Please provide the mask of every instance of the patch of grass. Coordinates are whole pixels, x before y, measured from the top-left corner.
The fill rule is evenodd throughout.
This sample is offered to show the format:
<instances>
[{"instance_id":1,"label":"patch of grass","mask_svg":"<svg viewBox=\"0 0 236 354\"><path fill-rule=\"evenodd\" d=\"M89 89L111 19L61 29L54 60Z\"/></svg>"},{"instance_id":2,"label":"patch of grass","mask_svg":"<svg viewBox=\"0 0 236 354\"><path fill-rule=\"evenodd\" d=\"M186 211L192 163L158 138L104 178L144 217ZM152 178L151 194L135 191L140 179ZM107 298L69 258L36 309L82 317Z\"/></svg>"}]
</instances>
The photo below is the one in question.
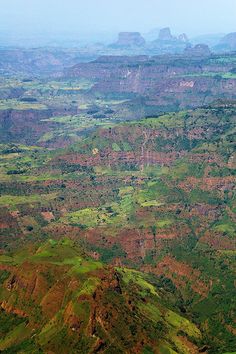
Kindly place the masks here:
<instances>
[{"instance_id":1,"label":"patch of grass","mask_svg":"<svg viewBox=\"0 0 236 354\"><path fill-rule=\"evenodd\" d=\"M134 190L135 189L131 186L127 186L129 187L124 187L119 189L119 196L121 196L121 197L128 194L132 194Z\"/></svg>"},{"instance_id":2,"label":"patch of grass","mask_svg":"<svg viewBox=\"0 0 236 354\"><path fill-rule=\"evenodd\" d=\"M9 99L5 100L0 100L0 110L14 109L15 110L46 110L48 107L46 105L39 103L31 103L21 102L15 99Z\"/></svg>"},{"instance_id":3,"label":"patch of grass","mask_svg":"<svg viewBox=\"0 0 236 354\"><path fill-rule=\"evenodd\" d=\"M29 257L31 261L41 262L45 260L45 261L49 261L54 264L63 265L74 265L79 263L77 262L81 262L81 258L78 254L78 250L73 247L73 243L69 240L65 239L66 240L59 241L55 243L55 241L50 240L38 248L38 249L34 255Z\"/></svg>"},{"instance_id":4,"label":"patch of grass","mask_svg":"<svg viewBox=\"0 0 236 354\"><path fill-rule=\"evenodd\" d=\"M168 114L157 117L143 119L139 121L134 121L127 123L130 125L141 126L154 129L159 128L174 128L178 127L179 128L184 127L184 119L183 119L185 112L180 112L182 113L178 113Z\"/></svg>"},{"instance_id":5,"label":"patch of grass","mask_svg":"<svg viewBox=\"0 0 236 354\"><path fill-rule=\"evenodd\" d=\"M125 283L128 284L131 282L136 284L140 287L140 291L143 292L145 293L143 294L151 294L155 296L159 297L159 296L154 286L146 280L144 278L143 274L140 272L132 269L124 268L121 269L117 268L117 270L121 272L122 278Z\"/></svg>"},{"instance_id":6,"label":"patch of grass","mask_svg":"<svg viewBox=\"0 0 236 354\"><path fill-rule=\"evenodd\" d=\"M9 332L6 335L6 336L1 339L0 340L0 350L2 350L6 349L11 346L17 343L19 343L24 339L28 337L30 333L30 328L27 328L26 323L22 322L24 323L21 323L15 327Z\"/></svg>"},{"instance_id":7,"label":"patch of grass","mask_svg":"<svg viewBox=\"0 0 236 354\"><path fill-rule=\"evenodd\" d=\"M79 291L77 295L79 296L84 295L92 295L94 291L95 291L97 287L100 283L100 281L99 279L94 277L90 277L83 283L82 287Z\"/></svg>"},{"instance_id":8,"label":"patch of grass","mask_svg":"<svg viewBox=\"0 0 236 354\"><path fill-rule=\"evenodd\" d=\"M140 203L141 208L142 207L151 207L160 206L164 203L159 202L156 200L148 200L150 201L146 201L142 203Z\"/></svg>"},{"instance_id":9,"label":"patch of grass","mask_svg":"<svg viewBox=\"0 0 236 354\"><path fill-rule=\"evenodd\" d=\"M55 317L56 318L54 318L44 326L38 336L38 340L40 345L44 345L54 338L57 334L60 328L59 322L60 324L61 313L57 313Z\"/></svg>"},{"instance_id":10,"label":"patch of grass","mask_svg":"<svg viewBox=\"0 0 236 354\"><path fill-rule=\"evenodd\" d=\"M110 225L114 225L118 228L122 223L123 225L128 222L128 218L132 213L134 209L134 202L131 194L123 194L126 193L124 190L121 192L122 196L119 202L110 203L100 208L88 208L79 210L75 212L69 213L63 218L62 217L62 222L64 222L84 228L93 228L99 226Z\"/></svg>"},{"instance_id":11,"label":"patch of grass","mask_svg":"<svg viewBox=\"0 0 236 354\"><path fill-rule=\"evenodd\" d=\"M18 316L14 314L8 313L2 310L0 310L0 336L2 339L9 334L12 330L14 328L21 324L23 324L25 323L25 319Z\"/></svg>"},{"instance_id":12,"label":"patch of grass","mask_svg":"<svg viewBox=\"0 0 236 354\"><path fill-rule=\"evenodd\" d=\"M236 232L235 224L232 222L228 222L230 223L221 223L214 226L214 228L217 232L218 231L222 233L225 233L231 236L235 236Z\"/></svg>"},{"instance_id":13,"label":"patch of grass","mask_svg":"<svg viewBox=\"0 0 236 354\"><path fill-rule=\"evenodd\" d=\"M162 204L164 202L164 198L170 194L170 189L161 181L157 181L153 180L155 181L148 182L146 186L141 190L137 193L136 198L137 201L140 206L158 206Z\"/></svg>"},{"instance_id":14,"label":"patch of grass","mask_svg":"<svg viewBox=\"0 0 236 354\"><path fill-rule=\"evenodd\" d=\"M96 227L99 223L99 219L100 217L98 212L97 209L87 208L85 209L79 210L75 212L69 213L65 218L70 224L88 227Z\"/></svg>"},{"instance_id":15,"label":"patch of grass","mask_svg":"<svg viewBox=\"0 0 236 354\"><path fill-rule=\"evenodd\" d=\"M103 267L102 263L97 261L87 261L83 260L85 261L80 262L72 267L70 271L71 273L76 274L82 274L92 272L97 270Z\"/></svg>"},{"instance_id":16,"label":"patch of grass","mask_svg":"<svg viewBox=\"0 0 236 354\"><path fill-rule=\"evenodd\" d=\"M122 151L121 150L121 149L117 143L113 143L112 146L112 150L116 152Z\"/></svg>"},{"instance_id":17,"label":"patch of grass","mask_svg":"<svg viewBox=\"0 0 236 354\"><path fill-rule=\"evenodd\" d=\"M52 132L48 132L46 133L40 138L38 142L40 143L45 142L47 142L53 139L54 137L54 133Z\"/></svg>"},{"instance_id":18,"label":"patch of grass","mask_svg":"<svg viewBox=\"0 0 236 354\"><path fill-rule=\"evenodd\" d=\"M176 351L171 348L170 344L161 344L159 348L159 350L160 354L179 354Z\"/></svg>"},{"instance_id":19,"label":"patch of grass","mask_svg":"<svg viewBox=\"0 0 236 354\"><path fill-rule=\"evenodd\" d=\"M4 283L6 279L7 280L9 278L10 274L10 272L6 270L0 270L0 285ZM0 261L1 263L1 259Z\"/></svg>"},{"instance_id":20,"label":"patch of grass","mask_svg":"<svg viewBox=\"0 0 236 354\"><path fill-rule=\"evenodd\" d=\"M193 191L192 189L188 195L188 198L191 203L204 203L212 205L217 205L220 203L220 199L215 191L211 192L212 191L204 191L200 189L194 189Z\"/></svg>"},{"instance_id":21,"label":"patch of grass","mask_svg":"<svg viewBox=\"0 0 236 354\"><path fill-rule=\"evenodd\" d=\"M164 228L169 226L173 224L173 221L168 219L164 220L161 220L156 222L156 226L159 228Z\"/></svg>"},{"instance_id":22,"label":"patch of grass","mask_svg":"<svg viewBox=\"0 0 236 354\"><path fill-rule=\"evenodd\" d=\"M160 321L162 317L161 316L161 312L159 308L155 305L149 302L150 303L143 304L139 304L139 306L138 306L140 310L144 315L150 319L155 322L159 322Z\"/></svg>"},{"instance_id":23,"label":"patch of grass","mask_svg":"<svg viewBox=\"0 0 236 354\"><path fill-rule=\"evenodd\" d=\"M49 193L51 194L43 195L38 194L26 196L5 195L0 196L0 206L7 206L12 207L23 204L39 203L42 204L46 202L54 199L57 197L57 193Z\"/></svg>"},{"instance_id":24,"label":"patch of grass","mask_svg":"<svg viewBox=\"0 0 236 354\"><path fill-rule=\"evenodd\" d=\"M193 176L197 178L199 178L203 177L205 168L206 167L205 164L193 163L191 163L185 159L182 159L176 163L175 166L173 166L169 172L171 177L174 178L183 180L185 178L189 176Z\"/></svg>"},{"instance_id":25,"label":"patch of grass","mask_svg":"<svg viewBox=\"0 0 236 354\"><path fill-rule=\"evenodd\" d=\"M201 337L201 333L199 329L192 323L188 320L184 318L176 313L170 310L168 310L165 315L165 320L172 326L184 332L189 336L192 337L199 338Z\"/></svg>"},{"instance_id":26,"label":"patch of grass","mask_svg":"<svg viewBox=\"0 0 236 354\"><path fill-rule=\"evenodd\" d=\"M10 263L14 263L14 258L10 257L12 256L4 255L0 255L0 263L6 263L6 264Z\"/></svg>"}]
</instances>

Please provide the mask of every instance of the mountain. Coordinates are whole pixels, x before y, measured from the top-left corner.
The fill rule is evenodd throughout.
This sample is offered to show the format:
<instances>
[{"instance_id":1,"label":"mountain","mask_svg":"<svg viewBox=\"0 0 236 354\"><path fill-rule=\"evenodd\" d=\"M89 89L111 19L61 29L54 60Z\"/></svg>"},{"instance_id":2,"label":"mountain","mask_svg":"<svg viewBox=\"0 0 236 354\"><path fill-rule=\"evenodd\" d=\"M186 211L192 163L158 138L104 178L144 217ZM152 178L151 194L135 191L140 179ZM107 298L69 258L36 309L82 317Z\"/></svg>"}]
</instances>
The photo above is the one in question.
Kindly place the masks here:
<instances>
[{"instance_id":1,"label":"mountain","mask_svg":"<svg viewBox=\"0 0 236 354\"><path fill-rule=\"evenodd\" d=\"M22 60L18 73L18 60L15 61L14 67L17 73L9 78L3 76L0 80L0 137L2 143L19 143L25 145L35 145L43 147L64 147L81 139L82 136L88 135L99 125L115 123L130 120L140 119L146 116L158 115L164 112L175 112L185 109L189 109L209 104L218 99L235 99L236 75L235 77L236 58L235 54L216 55L209 52L209 48L204 46L196 46L185 51L184 55L153 56L103 56L93 61L86 63L78 63L65 69L57 71L57 65L51 69L51 76L45 76L45 71L31 68L37 72L36 78L30 73L26 76L22 74L22 65L27 70L29 63ZM4 61L4 67L9 66L9 61Z\"/></svg>"},{"instance_id":2,"label":"mountain","mask_svg":"<svg viewBox=\"0 0 236 354\"><path fill-rule=\"evenodd\" d=\"M144 38L143 38L139 32L120 32L119 34L118 41L111 46L119 48L120 47L122 47L127 48L135 46L139 47L141 46L145 46L146 43Z\"/></svg>"},{"instance_id":3,"label":"mountain","mask_svg":"<svg viewBox=\"0 0 236 354\"><path fill-rule=\"evenodd\" d=\"M110 52L123 55L98 55L98 51L108 50L99 45L82 50L41 48L33 50L15 49L1 49L0 105L0 352L6 354L114 353L141 354L233 354L236 347L235 328L235 223L236 201L235 197L236 167L235 139L236 113L236 53L213 54L206 45L186 46L184 38L171 41L159 40L156 50L173 50L173 46L182 46L182 53L151 56L150 42L144 46L149 55L140 55L143 47L132 49L109 48ZM88 53L92 56L97 55L89 62Z\"/></svg>"},{"instance_id":4,"label":"mountain","mask_svg":"<svg viewBox=\"0 0 236 354\"><path fill-rule=\"evenodd\" d=\"M85 348L85 352L114 352L141 353L145 352L192 353L204 352L210 354L233 352L235 345L234 261L235 251L235 128L236 106L234 101L221 100L202 108L157 116L131 122L106 124L102 125L73 145L59 150L18 145L1 145L1 193L0 200L1 254L0 258L2 287L0 291L1 313L3 326L0 348L6 352L30 352L44 350L58 353L58 344L63 352L78 352Z\"/></svg>"},{"instance_id":5,"label":"mountain","mask_svg":"<svg viewBox=\"0 0 236 354\"><path fill-rule=\"evenodd\" d=\"M177 36L173 36L169 27L158 30L156 29L147 34L143 36L138 32L123 32L119 33L118 41L110 45L108 49L116 50L111 55L133 55L151 55L169 53L171 54L182 53L189 42L187 35L184 33ZM109 54L109 50L108 51L104 54Z\"/></svg>"},{"instance_id":6,"label":"mountain","mask_svg":"<svg viewBox=\"0 0 236 354\"><path fill-rule=\"evenodd\" d=\"M201 43L207 44L210 48L212 48L217 45L224 36L226 34L219 33L215 33L217 34L204 34L196 37L190 38L190 42L194 45Z\"/></svg>"},{"instance_id":7,"label":"mountain","mask_svg":"<svg viewBox=\"0 0 236 354\"><path fill-rule=\"evenodd\" d=\"M164 28L160 30L158 39L161 41L170 41L175 40L175 37L172 36L171 31L169 27L165 27L167 28Z\"/></svg>"},{"instance_id":8,"label":"mountain","mask_svg":"<svg viewBox=\"0 0 236 354\"><path fill-rule=\"evenodd\" d=\"M190 57L195 56L201 57L201 58L205 56L205 57L209 57L211 54L210 48L205 44L198 44L193 47L189 46L186 47L185 52L186 55L190 55Z\"/></svg>"},{"instance_id":9,"label":"mountain","mask_svg":"<svg viewBox=\"0 0 236 354\"><path fill-rule=\"evenodd\" d=\"M155 28L150 31L144 34L143 35L147 42L148 41L152 41L156 39L156 37L157 39L160 31L160 28Z\"/></svg>"},{"instance_id":10,"label":"mountain","mask_svg":"<svg viewBox=\"0 0 236 354\"><path fill-rule=\"evenodd\" d=\"M114 353L157 352L183 353L196 352L202 341L202 335L197 327L183 316L166 307L165 291L157 285L152 283L149 276L132 269L117 267L108 267L99 262L87 257L77 245L66 239L59 242L51 240L41 245L38 249L34 246L9 256L0 257L1 280L2 284L0 299L1 310L0 315L1 329L0 350L4 353L22 352L27 353L39 353L43 352L60 353L81 353Z\"/></svg>"},{"instance_id":11,"label":"mountain","mask_svg":"<svg viewBox=\"0 0 236 354\"><path fill-rule=\"evenodd\" d=\"M236 51L236 32L233 32L228 34L222 38L219 44L219 47L224 50L231 51Z\"/></svg>"},{"instance_id":12,"label":"mountain","mask_svg":"<svg viewBox=\"0 0 236 354\"><path fill-rule=\"evenodd\" d=\"M155 54L161 53L164 54L169 54L173 53L176 54L183 53L184 50L186 46L189 42L187 35L185 33L181 34L178 36L173 36L169 27L168 27L160 29L157 39L156 37L150 44L149 42L149 46L151 53L153 50Z\"/></svg>"}]
</instances>

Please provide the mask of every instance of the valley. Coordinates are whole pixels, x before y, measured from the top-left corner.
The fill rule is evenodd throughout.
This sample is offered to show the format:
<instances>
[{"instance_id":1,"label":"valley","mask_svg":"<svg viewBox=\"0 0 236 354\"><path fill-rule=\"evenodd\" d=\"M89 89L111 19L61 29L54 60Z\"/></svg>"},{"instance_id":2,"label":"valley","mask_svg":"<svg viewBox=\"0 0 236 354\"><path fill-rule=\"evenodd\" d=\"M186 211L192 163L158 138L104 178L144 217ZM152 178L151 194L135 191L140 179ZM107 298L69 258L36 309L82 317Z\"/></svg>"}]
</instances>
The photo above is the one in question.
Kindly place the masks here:
<instances>
[{"instance_id":1,"label":"valley","mask_svg":"<svg viewBox=\"0 0 236 354\"><path fill-rule=\"evenodd\" d=\"M112 47L101 56L65 49L1 49L0 68L1 73L0 84L0 352L7 354L127 353L158 354L233 354L236 348L235 331L235 223L236 201L235 197L236 165L235 135L236 129L236 53L212 53L201 45L182 52L157 55L139 55L128 56L132 46L147 46L138 33L131 35L124 32ZM177 45L186 40L185 36L174 37L166 30L161 32L160 42L166 37Z\"/></svg>"}]
</instances>

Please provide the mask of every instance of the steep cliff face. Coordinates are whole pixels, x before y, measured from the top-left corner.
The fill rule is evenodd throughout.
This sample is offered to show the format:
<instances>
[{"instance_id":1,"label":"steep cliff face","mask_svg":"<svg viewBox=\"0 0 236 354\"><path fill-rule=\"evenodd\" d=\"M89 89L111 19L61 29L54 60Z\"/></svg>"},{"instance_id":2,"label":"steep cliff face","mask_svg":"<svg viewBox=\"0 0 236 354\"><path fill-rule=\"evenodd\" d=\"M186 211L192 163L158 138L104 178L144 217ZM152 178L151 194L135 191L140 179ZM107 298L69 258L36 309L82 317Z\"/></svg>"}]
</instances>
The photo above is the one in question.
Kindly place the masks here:
<instances>
[{"instance_id":1,"label":"steep cliff face","mask_svg":"<svg viewBox=\"0 0 236 354\"><path fill-rule=\"evenodd\" d=\"M59 124L57 122L51 121L48 119L56 115L64 115L65 111L61 109L54 108L56 109L44 108L46 109L26 109L22 110L12 109L0 110L0 135L2 143L20 143L28 145L33 145L37 144L44 145L44 141L39 140L46 134L50 134L54 129L58 128ZM67 145L63 138L58 140L55 144L55 146L62 146ZM75 114L77 109L71 109L66 112Z\"/></svg>"},{"instance_id":2,"label":"steep cliff face","mask_svg":"<svg viewBox=\"0 0 236 354\"><path fill-rule=\"evenodd\" d=\"M235 54L218 56L210 54L208 48L200 45L186 50L185 55L164 57L160 56L149 57L144 55L132 57L128 56L103 56L92 62L79 64L66 70L63 77L54 81L43 79L25 79L21 80L2 78L0 92L3 98L0 103L0 121L2 141L6 143L10 141L54 147L60 147L67 146L92 130L98 118L103 123L108 122L129 120L158 114L162 112L187 109L208 104L219 98L225 98L232 99L236 97Z\"/></svg>"},{"instance_id":3,"label":"steep cliff face","mask_svg":"<svg viewBox=\"0 0 236 354\"><path fill-rule=\"evenodd\" d=\"M127 57L107 58L102 58L90 63L77 65L66 72L66 76L73 77L83 77L91 79L95 81L92 91L103 93L122 93L128 95L136 94L143 97L147 106L155 106L159 109L171 110L186 107L194 107L208 103L220 97L227 95L228 98L235 98L235 92L236 78L230 73L234 68L234 64L233 60L224 65L215 57L211 57L208 46L198 45L196 47L186 50L186 56L165 61L159 57L147 58L146 56L134 58L132 64Z\"/></svg>"},{"instance_id":4,"label":"steep cliff face","mask_svg":"<svg viewBox=\"0 0 236 354\"><path fill-rule=\"evenodd\" d=\"M167 28L164 28L160 30L158 39L162 41L171 41L176 39L174 38L176 37L172 36L171 31L169 27L165 27Z\"/></svg>"},{"instance_id":5,"label":"steep cliff face","mask_svg":"<svg viewBox=\"0 0 236 354\"><path fill-rule=\"evenodd\" d=\"M36 143L40 136L50 130L50 124L41 122L42 120L50 117L53 111L49 110L30 110L26 111L8 110L0 110L0 132L2 142L9 142L12 137L12 142L17 142L21 141L25 143Z\"/></svg>"},{"instance_id":6,"label":"steep cliff face","mask_svg":"<svg viewBox=\"0 0 236 354\"><path fill-rule=\"evenodd\" d=\"M171 31L169 27L167 27L160 30L158 36L155 36L158 38L152 38L155 40L152 40L149 44L148 42L148 46L150 53L154 52L156 54L160 53L164 54L179 53L183 53L186 46L189 42L187 35L183 33L177 36L172 35Z\"/></svg>"},{"instance_id":7,"label":"steep cliff face","mask_svg":"<svg viewBox=\"0 0 236 354\"><path fill-rule=\"evenodd\" d=\"M139 47L141 46L145 46L146 43L144 38L143 38L139 32L120 32L118 37L118 41L111 46L116 47L123 47L127 48L135 46Z\"/></svg>"}]
</instances>

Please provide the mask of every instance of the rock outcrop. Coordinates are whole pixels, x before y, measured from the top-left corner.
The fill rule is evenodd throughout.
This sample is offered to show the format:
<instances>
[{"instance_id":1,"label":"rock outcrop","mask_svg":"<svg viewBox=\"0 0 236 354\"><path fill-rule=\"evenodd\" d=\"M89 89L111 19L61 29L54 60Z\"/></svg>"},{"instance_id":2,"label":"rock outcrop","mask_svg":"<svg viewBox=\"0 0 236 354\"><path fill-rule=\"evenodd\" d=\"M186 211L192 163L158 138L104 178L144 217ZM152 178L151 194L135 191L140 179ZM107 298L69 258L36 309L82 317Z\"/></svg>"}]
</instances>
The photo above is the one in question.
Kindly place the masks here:
<instances>
[{"instance_id":1,"label":"rock outcrop","mask_svg":"<svg viewBox=\"0 0 236 354\"><path fill-rule=\"evenodd\" d=\"M198 56L200 57L207 56L211 55L211 52L209 46L205 44L198 44L193 47L189 46L185 49L185 54L193 56Z\"/></svg>"},{"instance_id":2,"label":"rock outcrop","mask_svg":"<svg viewBox=\"0 0 236 354\"><path fill-rule=\"evenodd\" d=\"M169 27L165 27L167 28L164 28L160 30L158 39L162 41L168 41L175 40L175 38L176 37L172 36L171 31Z\"/></svg>"},{"instance_id":3,"label":"rock outcrop","mask_svg":"<svg viewBox=\"0 0 236 354\"><path fill-rule=\"evenodd\" d=\"M188 36L184 33L183 33L178 36L178 40L182 42L187 43L189 42Z\"/></svg>"},{"instance_id":4,"label":"rock outcrop","mask_svg":"<svg viewBox=\"0 0 236 354\"><path fill-rule=\"evenodd\" d=\"M145 46L146 43L144 38L143 38L139 32L120 32L118 37L118 41L111 46L118 47L126 47L124 48L133 47L138 47Z\"/></svg>"},{"instance_id":5,"label":"rock outcrop","mask_svg":"<svg viewBox=\"0 0 236 354\"><path fill-rule=\"evenodd\" d=\"M167 27L162 29L159 32L158 40L161 41L174 41L178 42L178 41L186 43L190 41L185 33L181 33L181 34L177 36L173 36L169 27Z\"/></svg>"},{"instance_id":6,"label":"rock outcrop","mask_svg":"<svg viewBox=\"0 0 236 354\"><path fill-rule=\"evenodd\" d=\"M169 27L167 27L160 30L158 38L151 42L149 46L150 50L156 53L156 54L160 53L164 54L175 53L183 53L186 45L189 41L187 35L183 33L177 36L172 35L171 31Z\"/></svg>"},{"instance_id":7,"label":"rock outcrop","mask_svg":"<svg viewBox=\"0 0 236 354\"><path fill-rule=\"evenodd\" d=\"M161 57L154 57L150 58L143 56L135 58L132 63L128 57L104 57L90 63L81 63L69 69L65 74L68 77L83 77L87 79L91 79L95 81L92 91L106 93L115 92L128 94L130 93L144 96L148 105L164 107L166 111L170 110L168 97L174 97L174 100L183 107L190 106L195 107L217 99L222 94L227 94L227 97L234 98L235 94L236 80L233 78L225 79L212 76L213 75L206 76L203 72L213 72L217 75L219 73L231 71L235 66L231 63L222 65L222 63L213 64L206 59L210 56L210 51L208 47L204 45L200 45L193 48L189 48L185 51L185 55L179 58L182 60L177 62L176 57L172 57L164 63ZM193 89L195 93L193 98L192 94ZM188 77L190 72L193 77ZM202 62L205 57L206 63Z\"/></svg>"}]
</instances>

